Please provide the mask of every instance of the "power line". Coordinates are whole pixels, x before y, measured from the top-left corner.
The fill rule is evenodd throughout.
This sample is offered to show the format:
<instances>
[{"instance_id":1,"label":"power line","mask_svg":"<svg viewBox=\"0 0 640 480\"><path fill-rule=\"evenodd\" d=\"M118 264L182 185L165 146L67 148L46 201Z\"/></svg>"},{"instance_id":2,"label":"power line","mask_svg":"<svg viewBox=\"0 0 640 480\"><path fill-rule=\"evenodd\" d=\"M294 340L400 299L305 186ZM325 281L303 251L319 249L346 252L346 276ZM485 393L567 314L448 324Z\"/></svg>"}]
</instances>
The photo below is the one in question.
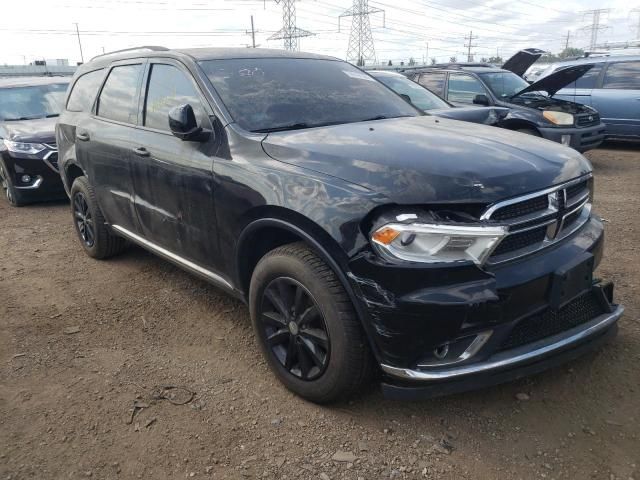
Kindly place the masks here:
<instances>
[{"instance_id":1,"label":"power line","mask_svg":"<svg viewBox=\"0 0 640 480\"><path fill-rule=\"evenodd\" d=\"M364 66L367 60L375 63L376 59L373 38L372 34L369 15L373 13L384 13L384 10L373 7L369 7L368 0L353 0L352 7L343 12L339 17L352 17L352 23L347 52L347 60L352 62L359 66Z\"/></svg>"},{"instance_id":2,"label":"power line","mask_svg":"<svg viewBox=\"0 0 640 480\"><path fill-rule=\"evenodd\" d=\"M283 27L269 38L269 40L275 40L284 39L284 50L297 51L299 47L298 39L304 37L314 35L311 32L301 29L296 26L296 17L295 0L274 0L278 3L282 3L283 9Z\"/></svg>"}]
</instances>

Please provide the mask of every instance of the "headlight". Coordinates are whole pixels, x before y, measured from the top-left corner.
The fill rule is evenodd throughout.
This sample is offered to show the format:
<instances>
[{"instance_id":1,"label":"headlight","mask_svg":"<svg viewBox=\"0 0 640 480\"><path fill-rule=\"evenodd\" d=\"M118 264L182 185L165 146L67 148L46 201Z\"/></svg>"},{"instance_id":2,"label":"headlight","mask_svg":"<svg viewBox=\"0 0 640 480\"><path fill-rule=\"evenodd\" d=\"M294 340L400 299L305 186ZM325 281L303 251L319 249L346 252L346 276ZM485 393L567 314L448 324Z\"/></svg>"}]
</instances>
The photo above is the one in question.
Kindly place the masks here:
<instances>
[{"instance_id":1,"label":"headlight","mask_svg":"<svg viewBox=\"0 0 640 480\"><path fill-rule=\"evenodd\" d=\"M10 140L4 139L4 144L9 151L14 153L31 154L36 154L42 151L46 148L44 145L37 143L29 143L15 142Z\"/></svg>"},{"instance_id":2,"label":"headlight","mask_svg":"<svg viewBox=\"0 0 640 480\"><path fill-rule=\"evenodd\" d=\"M574 118L572 114L562 112L552 111L543 111L543 115L545 119L556 125L569 126L574 124Z\"/></svg>"},{"instance_id":3,"label":"headlight","mask_svg":"<svg viewBox=\"0 0 640 480\"><path fill-rule=\"evenodd\" d=\"M425 224L401 224L389 223L379 228L373 232L371 239L374 246L382 256L392 259L426 263L472 261L478 265L483 264L507 233L507 228L500 226L477 226Z\"/></svg>"}]
</instances>

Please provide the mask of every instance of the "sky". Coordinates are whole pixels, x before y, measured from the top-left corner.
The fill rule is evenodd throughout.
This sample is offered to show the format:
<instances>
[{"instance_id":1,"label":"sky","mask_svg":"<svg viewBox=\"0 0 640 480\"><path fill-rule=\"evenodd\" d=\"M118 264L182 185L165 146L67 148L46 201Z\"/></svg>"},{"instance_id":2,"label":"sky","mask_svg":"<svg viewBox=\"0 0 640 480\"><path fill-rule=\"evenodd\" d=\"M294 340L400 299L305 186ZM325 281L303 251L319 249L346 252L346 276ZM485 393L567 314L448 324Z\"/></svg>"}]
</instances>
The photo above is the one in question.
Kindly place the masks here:
<instances>
[{"instance_id":1,"label":"sky","mask_svg":"<svg viewBox=\"0 0 640 480\"><path fill-rule=\"evenodd\" d=\"M4 0L0 20L0 64L27 64L37 59L65 58L74 63L81 60L75 22L78 26L85 61L102 52L142 45L159 45L175 48L186 47L251 46L250 17L254 17L257 45L266 48L283 48L283 41L269 39L282 25L282 5L272 0ZM590 30L582 28L591 24L590 9L610 9L602 17L602 28L598 33L598 43L636 40L640 21L640 0L566 0L562 2L542 0L369 0L369 7L385 11L369 15L378 63L407 61L412 58L419 63L434 58L441 63L455 56L459 60L466 59L468 40L464 38L473 32L472 49L476 60L498 54L505 59L522 48L531 47L557 52L564 48L569 33L569 46L583 48L589 46ZM298 27L313 32L313 36L300 39L300 50L346 58L352 17L338 17L352 5L352 0L299 0L296 5Z\"/></svg>"}]
</instances>

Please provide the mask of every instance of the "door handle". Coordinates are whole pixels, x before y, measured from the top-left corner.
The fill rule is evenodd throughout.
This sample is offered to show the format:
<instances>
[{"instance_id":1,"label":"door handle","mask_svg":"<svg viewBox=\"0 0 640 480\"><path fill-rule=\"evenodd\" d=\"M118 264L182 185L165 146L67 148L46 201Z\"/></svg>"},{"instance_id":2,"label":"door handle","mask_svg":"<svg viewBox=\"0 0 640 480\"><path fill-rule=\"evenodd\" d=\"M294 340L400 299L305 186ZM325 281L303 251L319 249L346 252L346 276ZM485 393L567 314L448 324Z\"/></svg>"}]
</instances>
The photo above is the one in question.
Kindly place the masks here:
<instances>
[{"instance_id":1,"label":"door handle","mask_svg":"<svg viewBox=\"0 0 640 480\"><path fill-rule=\"evenodd\" d=\"M84 133L77 133L76 135L76 139L82 141L89 141L90 139L90 137L88 133Z\"/></svg>"},{"instance_id":2,"label":"door handle","mask_svg":"<svg viewBox=\"0 0 640 480\"><path fill-rule=\"evenodd\" d=\"M143 157L147 157L150 156L150 152L144 147L137 147L139 148L134 148L133 151L136 155Z\"/></svg>"}]
</instances>

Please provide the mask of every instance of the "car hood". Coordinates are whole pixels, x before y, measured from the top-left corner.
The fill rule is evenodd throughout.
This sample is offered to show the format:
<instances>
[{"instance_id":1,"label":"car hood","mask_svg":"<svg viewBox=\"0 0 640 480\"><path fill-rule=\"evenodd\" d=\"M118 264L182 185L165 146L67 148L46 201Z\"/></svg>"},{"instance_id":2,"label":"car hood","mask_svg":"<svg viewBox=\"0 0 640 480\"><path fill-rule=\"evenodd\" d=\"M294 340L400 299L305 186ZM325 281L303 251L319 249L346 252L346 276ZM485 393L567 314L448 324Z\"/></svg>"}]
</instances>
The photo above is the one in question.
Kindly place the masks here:
<instances>
[{"instance_id":1,"label":"car hood","mask_svg":"<svg viewBox=\"0 0 640 480\"><path fill-rule=\"evenodd\" d=\"M55 142L55 127L57 118L45 118L29 120L13 121L8 121L0 122L0 137L19 142L38 143L50 143Z\"/></svg>"},{"instance_id":2,"label":"car hood","mask_svg":"<svg viewBox=\"0 0 640 480\"><path fill-rule=\"evenodd\" d=\"M487 203L545 188L579 176L592 170L590 164L582 155L567 147L531 136L487 126L428 116L419 116L330 126L269 134L262 142L264 151L274 159L345 180L385 195L390 201L400 204L416 204L450 202L459 203Z\"/></svg>"},{"instance_id":3,"label":"car hood","mask_svg":"<svg viewBox=\"0 0 640 480\"><path fill-rule=\"evenodd\" d=\"M529 49L524 49L518 52L506 61L502 67L503 69L508 70L522 77L527 70L532 65L546 52L542 50L534 48L527 48Z\"/></svg>"},{"instance_id":4,"label":"car hood","mask_svg":"<svg viewBox=\"0 0 640 480\"><path fill-rule=\"evenodd\" d=\"M583 64L569 67L557 71L537 81L515 94L514 96L518 96L528 92L539 91L545 91L551 96L555 95L560 90L575 81L581 77L595 65L592 64Z\"/></svg>"}]
</instances>

